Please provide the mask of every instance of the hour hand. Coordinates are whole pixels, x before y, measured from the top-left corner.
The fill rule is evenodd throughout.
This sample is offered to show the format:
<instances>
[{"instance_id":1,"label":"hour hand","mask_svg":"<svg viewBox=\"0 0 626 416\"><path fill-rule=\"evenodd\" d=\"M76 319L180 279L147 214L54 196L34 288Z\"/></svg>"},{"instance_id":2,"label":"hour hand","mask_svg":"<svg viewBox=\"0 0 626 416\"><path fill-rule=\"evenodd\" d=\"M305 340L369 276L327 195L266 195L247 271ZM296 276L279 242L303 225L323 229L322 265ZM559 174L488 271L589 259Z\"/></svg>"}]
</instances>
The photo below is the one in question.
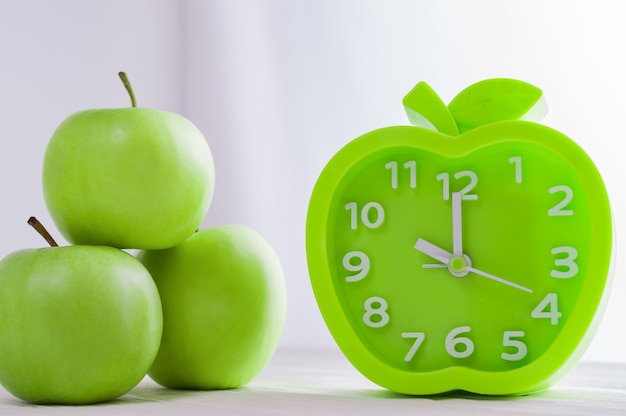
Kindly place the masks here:
<instances>
[{"instance_id":1,"label":"hour hand","mask_svg":"<svg viewBox=\"0 0 626 416\"><path fill-rule=\"evenodd\" d=\"M453 254L425 240L419 237L414 246L415 249L442 263L443 266L447 267L454 256Z\"/></svg>"}]
</instances>

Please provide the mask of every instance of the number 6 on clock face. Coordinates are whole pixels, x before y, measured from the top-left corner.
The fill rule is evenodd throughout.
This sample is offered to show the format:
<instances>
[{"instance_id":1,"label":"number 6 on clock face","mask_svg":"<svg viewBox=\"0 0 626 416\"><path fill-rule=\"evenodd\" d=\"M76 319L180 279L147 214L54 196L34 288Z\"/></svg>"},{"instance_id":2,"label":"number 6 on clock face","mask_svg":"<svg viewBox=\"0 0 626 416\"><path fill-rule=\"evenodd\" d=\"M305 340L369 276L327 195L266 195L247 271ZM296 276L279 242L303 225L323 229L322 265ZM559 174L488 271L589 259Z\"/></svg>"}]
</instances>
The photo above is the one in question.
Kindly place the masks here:
<instances>
[{"instance_id":1,"label":"number 6 on clock face","mask_svg":"<svg viewBox=\"0 0 626 416\"><path fill-rule=\"evenodd\" d=\"M337 343L356 368L373 381L391 390L411 394L430 394L459 389L488 394L508 394L536 391L554 382L554 374L573 365L596 325L595 312L601 308L613 252L612 223L606 190L594 165L579 147L557 131L533 123L509 121L478 127L455 137L416 127L391 127L373 131L349 143L330 160L314 187L307 218L307 256L312 285L322 314Z\"/></svg>"}]
</instances>

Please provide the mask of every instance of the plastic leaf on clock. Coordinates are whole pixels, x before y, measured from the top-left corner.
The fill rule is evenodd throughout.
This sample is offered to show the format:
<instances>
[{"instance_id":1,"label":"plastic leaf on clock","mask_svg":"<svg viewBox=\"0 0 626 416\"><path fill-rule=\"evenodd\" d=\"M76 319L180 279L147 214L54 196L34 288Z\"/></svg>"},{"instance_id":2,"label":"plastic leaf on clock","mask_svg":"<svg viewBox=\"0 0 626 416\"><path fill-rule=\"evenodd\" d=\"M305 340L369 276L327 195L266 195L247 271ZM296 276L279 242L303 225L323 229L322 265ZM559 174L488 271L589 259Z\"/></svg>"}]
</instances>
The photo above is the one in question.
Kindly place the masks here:
<instances>
[{"instance_id":1,"label":"plastic leaf on clock","mask_svg":"<svg viewBox=\"0 0 626 416\"><path fill-rule=\"evenodd\" d=\"M410 122L414 125L443 133L452 136L457 136L459 132L455 121L447 106L430 86L424 82L420 82L403 98L403 104Z\"/></svg>"},{"instance_id":2,"label":"plastic leaf on clock","mask_svg":"<svg viewBox=\"0 0 626 416\"><path fill-rule=\"evenodd\" d=\"M496 122L510 120L522 120L538 122L547 114L547 106L541 89L522 81L504 78L494 78L481 81L471 85L463 90L449 103L448 107L457 124L460 134L480 126Z\"/></svg>"}]
</instances>

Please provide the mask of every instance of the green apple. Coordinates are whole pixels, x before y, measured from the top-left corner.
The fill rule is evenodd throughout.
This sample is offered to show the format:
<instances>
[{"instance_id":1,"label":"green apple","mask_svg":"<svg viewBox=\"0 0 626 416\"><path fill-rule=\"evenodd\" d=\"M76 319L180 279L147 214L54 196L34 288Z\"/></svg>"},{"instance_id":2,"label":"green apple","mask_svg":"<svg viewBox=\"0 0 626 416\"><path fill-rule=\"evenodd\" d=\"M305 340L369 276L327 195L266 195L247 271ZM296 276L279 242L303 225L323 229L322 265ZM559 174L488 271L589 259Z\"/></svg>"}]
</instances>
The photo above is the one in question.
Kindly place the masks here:
<instances>
[{"instance_id":1,"label":"green apple","mask_svg":"<svg viewBox=\"0 0 626 416\"><path fill-rule=\"evenodd\" d=\"M86 110L73 114L63 121L53 134L46 149L43 166L43 188L45 201L53 220L64 237L73 244L106 245L122 248L160 249L174 246L188 237L199 227L209 207L214 187L214 166L211 152L203 135L191 121L174 113L132 106L127 108ZM134 106L134 95L126 80L126 84Z\"/></svg>"},{"instance_id":2,"label":"green apple","mask_svg":"<svg viewBox=\"0 0 626 416\"><path fill-rule=\"evenodd\" d=\"M68 246L21 250L10 254L0 261L0 383L16 397L35 403L86 404L109 400L128 392L145 376L157 353L162 331L162 311L157 289L145 267L128 253L111 247L101 246Z\"/></svg>"},{"instance_id":3,"label":"green apple","mask_svg":"<svg viewBox=\"0 0 626 416\"><path fill-rule=\"evenodd\" d=\"M269 244L257 232L242 226L231 225L201 230L179 245L166 250L142 251L136 254L152 275L158 288L163 306L163 336L159 352L148 375L158 383L169 388L212 389L237 388L252 380L265 366L276 349L285 320L286 300L284 277L278 258Z\"/></svg>"}]
</instances>

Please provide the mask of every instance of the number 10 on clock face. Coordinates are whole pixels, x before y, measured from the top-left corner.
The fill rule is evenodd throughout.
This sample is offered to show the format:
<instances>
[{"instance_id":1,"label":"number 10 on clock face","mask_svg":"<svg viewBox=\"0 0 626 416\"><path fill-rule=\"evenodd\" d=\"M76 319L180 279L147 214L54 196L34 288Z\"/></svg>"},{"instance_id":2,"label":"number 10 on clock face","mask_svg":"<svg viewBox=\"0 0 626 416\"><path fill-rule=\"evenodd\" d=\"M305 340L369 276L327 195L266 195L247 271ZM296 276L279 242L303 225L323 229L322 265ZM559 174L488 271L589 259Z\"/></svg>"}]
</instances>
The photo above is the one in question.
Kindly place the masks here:
<instances>
[{"instance_id":1,"label":"number 10 on clock face","mask_svg":"<svg viewBox=\"0 0 626 416\"><path fill-rule=\"evenodd\" d=\"M539 357L551 346L567 323L580 294L590 251L591 221L587 197L570 166L551 152L526 143L508 141L453 159L423 149L396 147L361 158L338 183L328 228L328 254L334 288L359 339L387 363L400 370L427 372L461 365L483 371L496 371L523 367Z\"/></svg>"}]
</instances>

